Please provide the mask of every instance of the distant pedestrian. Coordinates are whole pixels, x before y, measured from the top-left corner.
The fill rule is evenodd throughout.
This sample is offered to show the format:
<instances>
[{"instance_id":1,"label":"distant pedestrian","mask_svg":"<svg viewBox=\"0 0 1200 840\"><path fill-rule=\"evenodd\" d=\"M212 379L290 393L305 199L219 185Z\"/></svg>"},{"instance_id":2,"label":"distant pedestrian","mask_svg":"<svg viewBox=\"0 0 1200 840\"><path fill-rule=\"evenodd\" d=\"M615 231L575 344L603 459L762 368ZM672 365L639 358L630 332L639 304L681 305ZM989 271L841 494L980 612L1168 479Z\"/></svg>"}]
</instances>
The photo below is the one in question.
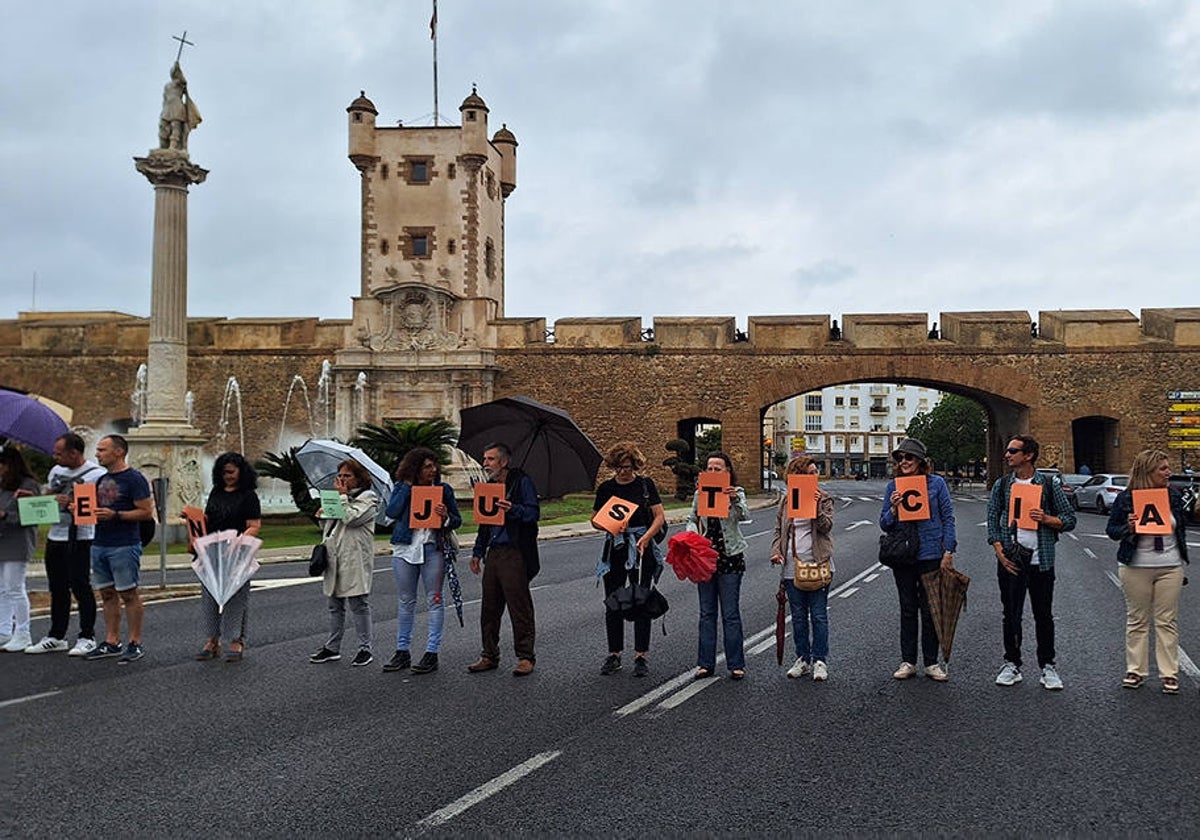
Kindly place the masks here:
<instances>
[{"instance_id":1,"label":"distant pedestrian","mask_svg":"<svg viewBox=\"0 0 1200 840\"><path fill-rule=\"evenodd\" d=\"M944 479L930 471L930 464L924 443L914 438L905 438L892 454L897 477L925 475L930 518L916 522L919 545L917 563L892 569L900 602L900 641L902 663L892 676L898 680L908 679L917 674L918 618L925 675L936 682L948 680L947 668L939 662L939 642L921 575L939 568L952 569L957 543L954 513L949 491ZM896 487L896 479L891 479L886 486L879 523L883 531L891 531L901 526L898 514L901 496Z\"/></svg>"},{"instance_id":2,"label":"distant pedestrian","mask_svg":"<svg viewBox=\"0 0 1200 840\"><path fill-rule=\"evenodd\" d=\"M213 533L226 530L257 537L261 527L261 504L256 492L257 476L253 467L239 452L225 452L215 460L212 470L212 487L205 508L206 532ZM222 610L206 588L202 588L200 600L202 617L207 638L203 648L193 658L202 661L220 659L222 638L227 639L229 647L224 660L233 663L242 661L245 648L250 584L248 580L226 603Z\"/></svg>"},{"instance_id":3,"label":"distant pedestrian","mask_svg":"<svg viewBox=\"0 0 1200 840\"><path fill-rule=\"evenodd\" d=\"M0 652L22 652L32 644L30 629L30 605L25 582L28 566L33 557L38 529L37 525L21 525L18 502L20 498L39 495L41 487L31 473L21 451L6 445L0 452L0 640Z\"/></svg>"},{"instance_id":4,"label":"distant pedestrian","mask_svg":"<svg viewBox=\"0 0 1200 840\"><path fill-rule=\"evenodd\" d=\"M1059 533L1073 530L1077 520L1060 482L1035 471L1040 445L1031 435L1018 435L1008 442L1004 460L1012 472L995 482L990 493L987 512L987 539L995 551L1003 617L1002 628L1004 663L995 681L998 685L1011 686L1021 681L1021 652L1024 603L1027 591L1035 624L1040 685L1049 690L1062 690L1063 682L1057 671L1053 606L1055 575L1055 551ZM1008 518L1014 486L1022 485L1040 487L1040 502L1027 512L1037 527L1024 528Z\"/></svg>"},{"instance_id":5,"label":"distant pedestrian","mask_svg":"<svg viewBox=\"0 0 1200 840\"><path fill-rule=\"evenodd\" d=\"M666 527L665 514L659 492L653 480L639 474L645 465L645 457L634 442L619 442L608 451L605 463L615 474L597 487L593 509L598 511L615 496L637 505L625 530L616 535L606 535L597 572L603 579L605 597L628 585L637 584L651 588L661 574L663 561L653 536ZM600 675L610 675L621 669L626 622L621 612L605 608L605 625L608 654L600 668ZM651 618L639 618L634 621L634 677L645 677L648 673L648 651L651 633Z\"/></svg>"},{"instance_id":6,"label":"distant pedestrian","mask_svg":"<svg viewBox=\"0 0 1200 840\"><path fill-rule=\"evenodd\" d=\"M373 661L372 647L373 631L371 610L368 600L372 585L374 554L374 523L381 502L373 490L371 478L366 468L353 459L346 459L338 465L334 487L339 493L344 515L335 520L324 541L328 551L328 567L324 575L323 591L327 598L330 634L323 646L309 658L310 663L319 664L341 660L340 648L344 632L346 607L350 609L357 636L358 649L351 663L355 666L366 666ZM323 508L317 516L326 514Z\"/></svg>"},{"instance_id":7,"label":"distant pedestrian","mask_svg":"<svg viewBox=\"0 0 1200 840\"><path fill-rule=\"evenodd\" d=\"M811 674L814 681L825 681L828 677L829 643L829 625L827 607L830 583L814 590L802 590L795 586L795 570L797 562L829 563L832 572L833 556L832 532L834 508L833 497L818 488L816 495L816 517L809 519L793 518L788 515L789 504L786 493L777 506L770 562L781 566L781 576L790 606L796 660L786 673L787 678L796 679ZM785 472L789 475L817 474L818 468L809 457L802 455L792 459Z\"/></svg>"},{"instance_id":8,"label":"distant pedestrian","mask_svg":"<svg viewBox=\"0 0 1200 840\"><path fill-rule=\"evenodd\" d=\"M1079 474L1082 475L1089 476L1093 474L1090 468L1087 464L1082 464L1079 469Z\"/></svg>"},{"instance_id":9,"label":"distant pedestrian","mask_svg":"<svg viewBox=\"0 0 1200 840\"><path fill-rule=\"evenodd\" d=\"M413 674L426 674L438 669L438 655L444 626L445 610L442 594L448 541L462 524L453 489L442 481L436 453L428 448L418 447L407 452L394 472L396 481L385 514L395 521L391 541L393 552L392 564L398 590L398 622L396 651L382 670L397 671L411 667ZM432 506L432 510L442 521L442 528L411 528L410 519L414 487L438 487L441 492L440 501ZM414 624L418 582L423 586L426 597L429 629L425 653L417 664L412 665L410 647Z\"/></svg>"},{"instance_id":10,"label":"distant pedestrian","mask_svg":"<svg viewBox=\"0 0 1200 840\"><path fill-rule=\"evenodd\" d=\"M95 483L107 471L85 456L86 444L78 434L66 433L55 440L53 452L55 466L51 468L43 492L56 497L60 512L59 522L50 526L45 547L45 567L51 602L51 624L46 637L26 649L24 653L33 654L66 651L70 657L83 657L97 646L94 640L97 606L90 579L90 558L95 525L76 525L73 514L74 490L78 484ZM72 595L78 605L79 619L79 634L73 647L67 640L70 618Z\"/></svg>"},{"instance_id":11,"label":"distant pedestrian","mask_svg":"<svg viewBox=\"0 0 1200 840\"><path fill-rule=\"evenodd\" d=\"M141 658L145 653L141 643L144 608L139 592L140 568L142 554L141 523L153 520L153 504L149 484L141 473L127 464L128 443L122 435L113 434L101 438L96 447L96 460L107 472L97 480L97 523L91 553L93 586L100 591L106 634L106 639L84 657L89 661L118 656L118 664L127 664ZM129 642L123 648L120 639L121 606L125 611Z\"/></svg>"},{"instance_id":12,"label":"distant pedestrian","mask_svg":"<svg viewBox=\"0 0 1200 840\"><path fill-rule=\"evenodd\" d=\"M1178 603L1185 577L1185 566L1189 562L1186 535L1187 513L1181 491L1168 483L1172 472L1167 452L1159 450L1144 450L1136 455L1130 468L1128 487L1114 499L1106 531L1110 538L1119 542L1117 553L1120 580L1126 601L1126 672L1121 685L1127 688L1138 689L1149 672L1150 625L1154 626L1156 663L1163 693L1174 694L1179 692ZM1169 521L1171 533L1167 535L1137 534L1138 519L1133 500L1133 490L1167 489L1170 510L1158 512Z\"/></svg>"},{"instance_id":13,"label":"distant pedestrian","mask_svg":"<svg viewBox=\"0 0 1200 840\"><path fill-rule=\"evenodd\" d=\"M740 612L740 590L746 567L744 555L748 543L741 532L740 524L751 520L743 487L737 485L737 476L730 458L725 452L712 452L706 460L705 472L729 474L729 486L723 490L729 501L728 514L724 518L698 516L699 495L695 495L687 521L687 528L701 533L709 539L717 553L716 568L712 578L697 584L699 603L697 670L694 675L698 679L711 677L715 671L717 625L718 610L721 617L725 665L734 681L745 677L744 635Z\"/></svg>"},{"instance_id":14,"label":"distant pedestrian","mask_svg":"<svg viewBox=\"0 0 1200 840\"><path fill-rule=\"evenodd\" d=\"M508 610L512 626L514 649L518 661L512 672L517 677L530 675L534 670L536 633L534 606L529 584L538 569L537 524L540 514L540 503L532 479L518 468L511 466L511 450L503 443L495 443L484 449L482 465L490 481L505 484L505 498L498 500L498 507L505 512L504 526L485 525L479 526L470 563L471 571L478 576L482 571L481 632L481 651L479 659L467 668L470 673L479 673L496 669L499 664L499 633L504 611Z\"/></svg>"}]
</instances>

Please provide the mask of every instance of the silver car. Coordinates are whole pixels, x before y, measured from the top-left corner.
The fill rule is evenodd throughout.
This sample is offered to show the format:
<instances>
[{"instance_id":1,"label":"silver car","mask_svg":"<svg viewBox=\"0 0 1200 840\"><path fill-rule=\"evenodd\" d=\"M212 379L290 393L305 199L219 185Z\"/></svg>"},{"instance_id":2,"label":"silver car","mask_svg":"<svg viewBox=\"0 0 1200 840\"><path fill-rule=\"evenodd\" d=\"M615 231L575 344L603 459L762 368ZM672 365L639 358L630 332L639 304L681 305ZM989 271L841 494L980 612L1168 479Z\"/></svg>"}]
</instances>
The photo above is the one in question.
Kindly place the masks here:
<instances>
[{"instance_id":1,"label":"silver car","mask_svg":"<svg viewBox=\"0 0 1200 840\"><path fill-rule=\"evenodd\" d=\"M1092 509L1102 514L1108 513L1116 496L1128 486L1128 475L1122 474L1111 474L1101 473L1093 476L1085 483L1077 488L1074 495L1078 509L1083 510Z\"/></svg>"}]
</instances>

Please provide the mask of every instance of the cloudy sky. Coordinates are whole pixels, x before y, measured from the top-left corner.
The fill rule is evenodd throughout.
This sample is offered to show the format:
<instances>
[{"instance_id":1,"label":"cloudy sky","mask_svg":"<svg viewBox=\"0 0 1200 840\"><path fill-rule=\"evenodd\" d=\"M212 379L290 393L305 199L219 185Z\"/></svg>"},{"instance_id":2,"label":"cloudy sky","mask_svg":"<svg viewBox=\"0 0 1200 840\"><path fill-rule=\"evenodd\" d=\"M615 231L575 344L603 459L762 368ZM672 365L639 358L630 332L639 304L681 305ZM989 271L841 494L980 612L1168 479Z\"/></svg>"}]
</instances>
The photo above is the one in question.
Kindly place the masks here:
<instances>
[{"instance_id":1,"label":"cloudy sky","mask_svg":"<svg viewBox=\"0 0 1200 840\"><path fill-rule=\"evenodd\" d=\"M505 122L520 140L518 186L507 205L508 316L659 315L733 315L862 312L994 309L1140 308L1200 305L1200 3L1089 0L991 3L798 0L441 0L439 6L440 112L454 119L473 82L489 105L492 131ZM161 93L183 29L195 43L182 62L204 122L189 141L192 160L212 172L190 197L190 315L347 317L358 282L358 181L346 154L346 106L363 88L380 110L379 122L427 123L433 110L429 0L330 0L31 2L6 3L0 55L0 319L28 310L101 309L148 314L153 192L130 160L156 145Z\"/></svg>"}]
</instances>

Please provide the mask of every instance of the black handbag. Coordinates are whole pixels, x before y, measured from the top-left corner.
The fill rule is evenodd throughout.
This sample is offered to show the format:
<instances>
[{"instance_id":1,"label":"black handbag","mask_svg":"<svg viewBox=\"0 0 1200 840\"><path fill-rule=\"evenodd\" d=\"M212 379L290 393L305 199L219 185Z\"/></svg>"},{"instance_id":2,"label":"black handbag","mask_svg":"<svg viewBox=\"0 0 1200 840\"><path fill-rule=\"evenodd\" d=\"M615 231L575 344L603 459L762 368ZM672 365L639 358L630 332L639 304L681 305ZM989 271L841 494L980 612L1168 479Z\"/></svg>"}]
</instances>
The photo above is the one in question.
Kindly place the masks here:
<instances>
[{"instance_id":1,"label":"black handbag","mask_svg":"<svg viewBox=\"0 0 1200 840\"><path fill-rule=\"evenodd\" d=\"M879 561L882 565L892 568L900 568L914 565L917 561L919 550L919 539L916 525L910 522L899 523L892 531L887 531L880 535Z\"/></svg>"},{"instance_id":2,"label":"black handbag","mask_svg":"<svg viewBox=\"0 0 1200 840\"><path fill-rule=\"evenodd\" d=\"M328 568L328 550L323 542L314 546L312 550L309 562L308 572L309 576L322 576Z\"/></svg>"},{"instance_id":3,"label":"black handbag","mask_svg":"<svg viewBox=\"0 0 1200 840\"><path fill-rule=\"evenodd\" d=\"M626 621L634 621L642 618L653 620L659 618L669 610L669 603L657 588L638 585L627 585L611 593L604 601L606 609L621 614Z\"/></svg>"}]
</instances>

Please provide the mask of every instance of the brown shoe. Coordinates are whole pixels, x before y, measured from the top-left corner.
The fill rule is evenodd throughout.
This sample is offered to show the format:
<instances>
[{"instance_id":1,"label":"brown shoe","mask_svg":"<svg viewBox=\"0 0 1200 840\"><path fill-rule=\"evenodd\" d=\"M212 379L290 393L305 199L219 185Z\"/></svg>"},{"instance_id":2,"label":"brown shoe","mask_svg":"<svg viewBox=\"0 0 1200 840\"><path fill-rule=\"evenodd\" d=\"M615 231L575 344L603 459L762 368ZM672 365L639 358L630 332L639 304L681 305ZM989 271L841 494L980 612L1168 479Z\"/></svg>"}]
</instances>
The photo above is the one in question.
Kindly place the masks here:
<instances>
[{"instance_id":1,"label":"brown shoe","mask_svg":"<svg viewBox=\"0 0 1200 840\"><path fill-rule=\"evenodd\" d=\"M514 676L519 677L528 675L532 673L534 669L534 665L533 661L526 659L521 659L513 670L512 672Z\"/></svg>"},{"instance_id":2,"label":"brown shoe","mask_svg":"<svg viewBox=\"0 0 1200 840\"><path fill-rule=\"evenodd\" d=\"M496 661L486 657L481 656L476 662L468 666L467 670L472 673L478 673L496 669L499 665Z\"/></svg>"}]
</instances>

